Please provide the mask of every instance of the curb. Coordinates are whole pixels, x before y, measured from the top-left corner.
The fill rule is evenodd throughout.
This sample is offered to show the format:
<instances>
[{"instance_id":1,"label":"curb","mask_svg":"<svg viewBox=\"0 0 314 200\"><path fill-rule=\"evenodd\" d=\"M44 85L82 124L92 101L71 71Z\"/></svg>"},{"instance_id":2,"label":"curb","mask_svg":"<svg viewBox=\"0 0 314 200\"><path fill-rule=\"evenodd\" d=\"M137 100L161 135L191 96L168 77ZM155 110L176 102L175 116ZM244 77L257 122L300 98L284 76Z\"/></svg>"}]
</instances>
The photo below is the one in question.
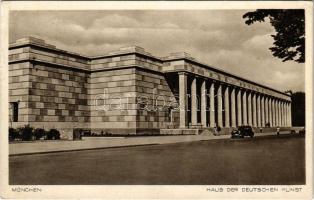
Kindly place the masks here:
<instances>
[{"instance_id":1,"label":"curb","mask_svg":"<svg viewBox=\"0 0 314 200\"><path fill-rule=\"evenodd\" d=\"M159 143L149 143L149 144L127 145L121 146L117 146L101 147L89 148L79 149L61 150L50 151L40 152L23 153L13 154L9 155L9 157L21 156L28 155L46 154L57 153L67 152L84 151L97 150L102 149L117 148L130 147L147 146L159 145Z\"/></svg>"},{"instance_id":2,"label":"curb","mask_svg":"<svg viewBox=\"0 0 314 200\"><path fill-rule=\"evenodd\" d=\"M98 150L105 149L118 148L129 147L133 147L150 146L154 145L171 144L183 143L192 142L204 141L221 140L229 140L227 139L238 140L236 139L237 138L233 139L229 137L222 137L216 136L217 138L202 139L198 140L188 141L182 141L167 143L157 143L137 144L131 145L111 146L100 147L88 148L78 149L60 150L56 150L41 152L20 153L14 154L9 155L9 157L14 157L28 155L46 154L59 153L67 152L84 151ZM256 135L253 137L259 137L276 136L276 134L267 134L263 135ZM282 133L279 135L292 135L289 133ZM220 136L224 136L226 135L222 135ZM297 135L299 134L294 134Z\"/></svg>"}]
</instances>

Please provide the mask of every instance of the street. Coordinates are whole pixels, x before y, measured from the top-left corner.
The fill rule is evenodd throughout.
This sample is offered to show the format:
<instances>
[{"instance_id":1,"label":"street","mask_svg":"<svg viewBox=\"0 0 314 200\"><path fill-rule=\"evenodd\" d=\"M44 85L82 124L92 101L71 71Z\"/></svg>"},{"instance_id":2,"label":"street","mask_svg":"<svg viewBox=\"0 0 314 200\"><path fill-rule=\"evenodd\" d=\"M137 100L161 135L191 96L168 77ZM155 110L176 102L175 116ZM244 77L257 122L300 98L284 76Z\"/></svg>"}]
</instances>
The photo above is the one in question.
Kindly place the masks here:
<instances>
[{"instance_id":1,"label":"street","mask_svg":"<svg viewBox=\"0 0 314 200\"><path fill-rule=\"evenodd\" d=\"M9 184L42 185L85 185L89 184L102 185L126 185L130 184L151 185L232 185L255 185L260 184L283 185L290 185L305 184L305 138L298 135L280 135L279 137L269 136L240 139L228 139L167 144L103 149L56 153L15 156L9 158Z\"/></svg>"}]
</instances>

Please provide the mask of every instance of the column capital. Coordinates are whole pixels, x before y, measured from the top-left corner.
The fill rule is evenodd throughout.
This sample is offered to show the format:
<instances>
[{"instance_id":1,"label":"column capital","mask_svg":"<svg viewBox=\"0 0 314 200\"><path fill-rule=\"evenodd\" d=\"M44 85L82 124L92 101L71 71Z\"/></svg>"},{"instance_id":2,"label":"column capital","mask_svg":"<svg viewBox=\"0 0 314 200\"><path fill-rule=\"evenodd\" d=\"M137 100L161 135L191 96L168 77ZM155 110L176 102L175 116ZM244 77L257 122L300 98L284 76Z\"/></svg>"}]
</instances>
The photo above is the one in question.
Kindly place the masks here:
<instances>
[{"instance_id":1,"label":"column capital","mask_svg":"<svg viewBox=\"0 0 314 200\"><path fill-rule=\"evenodd\" d=\"M202 77L201 76L197 74L191 74L191 77L198 78Z\"/></svg>"},{"instance_id":2,"label":"column capital","mask_svg":"<svg viewBox=\"0 0 314 200\"><path fill-rule=\"evenodd\" d=\"M215 83L220 82L214 79L210 79L211 82Z\"/></svg>"},{"instance_id":3,"label":"column capital","mask_svg":"<svg viewBox=\"0 0 314 200\"><path fill-rule=\"evenodd\" d=\"M184 71L181 71L177 73L180 75L187 75L188 73Z\"/></svg>"}]
</instances>

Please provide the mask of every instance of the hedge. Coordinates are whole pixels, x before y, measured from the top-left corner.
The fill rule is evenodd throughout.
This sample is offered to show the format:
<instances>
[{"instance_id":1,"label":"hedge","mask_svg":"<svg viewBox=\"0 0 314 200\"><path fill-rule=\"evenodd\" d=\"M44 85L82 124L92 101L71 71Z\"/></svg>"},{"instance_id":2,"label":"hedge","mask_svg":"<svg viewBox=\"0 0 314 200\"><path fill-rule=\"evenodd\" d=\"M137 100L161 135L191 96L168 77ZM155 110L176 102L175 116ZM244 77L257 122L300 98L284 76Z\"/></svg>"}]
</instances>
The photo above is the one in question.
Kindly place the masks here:
<instances>
[{"instance_id":1,"label":"hedge","mask_svg":"<svg viewBox=\"0 0 314 200\"><path fill-rule=\"evenodd\" d=\"M60 138L60 132L56 129L51 129L48 131L42 128L38 128L34 129L34 128L28 125L25 125L25 126L18 128L9 128L9 141L13 141L17 140L28 141L43 139L48 140L59 140Z\"/></svg>"}]
</instances>

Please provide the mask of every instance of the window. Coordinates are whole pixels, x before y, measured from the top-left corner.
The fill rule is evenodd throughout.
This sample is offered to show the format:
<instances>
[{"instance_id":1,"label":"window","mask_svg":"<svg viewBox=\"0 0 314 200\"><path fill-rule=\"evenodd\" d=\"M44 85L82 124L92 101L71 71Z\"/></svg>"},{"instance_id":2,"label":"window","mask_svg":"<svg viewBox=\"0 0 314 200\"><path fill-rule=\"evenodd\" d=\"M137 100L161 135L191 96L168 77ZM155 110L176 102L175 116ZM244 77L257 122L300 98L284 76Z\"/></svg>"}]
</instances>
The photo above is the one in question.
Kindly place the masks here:
<instances>
[{"instance_id":1,"label":"window","mask_svg":"<svg viewBox=\"0 0 314 200\"><path fill-rule=\"evenodd\" d=\"M19 121L18 120L18 102L11 102L11 110L12 108L11 113L12 121L15 122Z\"/></svg>"}]
</instances>

